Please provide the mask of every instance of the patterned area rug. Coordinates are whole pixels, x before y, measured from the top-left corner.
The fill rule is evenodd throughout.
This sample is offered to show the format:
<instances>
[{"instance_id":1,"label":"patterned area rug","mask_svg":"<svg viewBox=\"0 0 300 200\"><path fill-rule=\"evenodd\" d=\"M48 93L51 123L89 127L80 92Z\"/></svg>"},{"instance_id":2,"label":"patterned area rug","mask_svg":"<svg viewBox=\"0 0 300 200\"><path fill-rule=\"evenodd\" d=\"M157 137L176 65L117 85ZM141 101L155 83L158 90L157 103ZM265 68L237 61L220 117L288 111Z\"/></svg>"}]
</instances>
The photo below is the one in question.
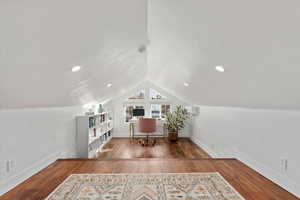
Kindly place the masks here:
<instances>
[{"instance_id":1,"label":"patterned area rug","mask_svg":"<svg viewBox=\"0 0 300 200\"><path fill-rule=\"evenodd\" d=\"M238 192L236 192L233 188L219 173L194 173L190 174L111 174L107 175L103 174L74 174L68 177L46 200L126 200L192 200L196 199L207 200L245 200Z\"/></svg>"}]
</instances>

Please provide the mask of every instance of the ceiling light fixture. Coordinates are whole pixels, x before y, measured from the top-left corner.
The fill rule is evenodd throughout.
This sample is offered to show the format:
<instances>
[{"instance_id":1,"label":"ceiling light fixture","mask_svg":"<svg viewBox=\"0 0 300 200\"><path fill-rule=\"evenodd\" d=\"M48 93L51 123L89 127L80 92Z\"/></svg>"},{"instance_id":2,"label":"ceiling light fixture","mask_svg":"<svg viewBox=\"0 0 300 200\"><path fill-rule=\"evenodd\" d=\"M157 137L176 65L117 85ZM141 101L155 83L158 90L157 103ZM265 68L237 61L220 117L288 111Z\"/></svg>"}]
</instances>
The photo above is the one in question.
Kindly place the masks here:
<instances>
[{"instance_id":1,"label":"ceiling light fixture","mask_svg":"<svg viewBox=\"0 0 300 200\"><path fill-rule=\"evenodd\" d=\"M107 87L111 87L112 85L110 82L108 85L107 83Z\"/></svg>"},{"instance_id":2,"label":"ceiling light fixture","mask_svg":"<svg viewBox=\"0 0 300 200\"><path fill-rule=\"evenodd\" d=\"M72 72L78 72L81 68L81 66L75 66L72 68Z\"/></svg>"},{"instance_id":3,"label":"ceiling light fixture","mask_svg":"<svg viewBox=\"0 0 300 200\"><path fill-rule=\"evenodd\" d=\"M219 72L224 72L225 70L223 66L217 66L216 65L215 70Z\"/></svg>"},{"instance_id":4,"label":"ceiling light fixture","mask_svg":"<svg viewBox=\"0 0 300 200\"><path fill-rule=\"evenodd\" d=\"M187 87L189 86L189 83L185 82L184 81L184 86Z\"/></svg>"}]
</instances>

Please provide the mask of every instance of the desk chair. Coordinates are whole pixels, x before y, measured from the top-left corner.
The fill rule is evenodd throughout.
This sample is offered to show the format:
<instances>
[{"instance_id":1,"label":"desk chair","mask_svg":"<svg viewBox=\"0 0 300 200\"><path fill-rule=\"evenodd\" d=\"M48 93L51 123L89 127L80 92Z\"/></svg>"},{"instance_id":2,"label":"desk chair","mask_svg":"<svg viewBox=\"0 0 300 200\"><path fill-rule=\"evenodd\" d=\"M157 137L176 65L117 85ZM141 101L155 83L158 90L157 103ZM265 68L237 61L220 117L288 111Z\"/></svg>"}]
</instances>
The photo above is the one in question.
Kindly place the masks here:
<instances>
[{"instance_id":1,"label":"desk chair","mask_svg":"<svg viewBox=\"0 0 300 200\"><path fill-rule=\"evenodd\" d=\"M142 143L143 146L148 145L149 145L149 135L153 134L156 130L156 119L148 118L142 118L140 119L139 120L139 132L146 134L146 140L143 140ZM156 141L154 139L153 141L153 145L154 145Z\"/></svg>"}]
</instances>

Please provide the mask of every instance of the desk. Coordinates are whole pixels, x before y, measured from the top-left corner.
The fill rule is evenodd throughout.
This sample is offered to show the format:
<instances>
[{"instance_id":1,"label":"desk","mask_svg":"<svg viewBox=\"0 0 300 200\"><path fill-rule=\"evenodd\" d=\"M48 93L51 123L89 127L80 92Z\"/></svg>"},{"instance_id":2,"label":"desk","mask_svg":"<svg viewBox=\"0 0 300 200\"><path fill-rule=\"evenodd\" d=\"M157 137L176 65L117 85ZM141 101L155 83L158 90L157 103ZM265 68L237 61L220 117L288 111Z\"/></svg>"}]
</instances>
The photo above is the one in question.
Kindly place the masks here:
<instances>
[{"instance_id":1,"label":"desk","mask_svg":"<svg viewBox=\"0 0 300 200\"><path fill-rule=\"evenodd\" d=\"M156 137L167 137L168 132L165 120L157 120L157 128L155 133L153 133L153 136ZM134 140L135 137L138 136L144 137L146 135L144 134L136 134L138 129L138 120L131 120L129 123L129 136L131 140Z\"/></svg>"}]
</instances>

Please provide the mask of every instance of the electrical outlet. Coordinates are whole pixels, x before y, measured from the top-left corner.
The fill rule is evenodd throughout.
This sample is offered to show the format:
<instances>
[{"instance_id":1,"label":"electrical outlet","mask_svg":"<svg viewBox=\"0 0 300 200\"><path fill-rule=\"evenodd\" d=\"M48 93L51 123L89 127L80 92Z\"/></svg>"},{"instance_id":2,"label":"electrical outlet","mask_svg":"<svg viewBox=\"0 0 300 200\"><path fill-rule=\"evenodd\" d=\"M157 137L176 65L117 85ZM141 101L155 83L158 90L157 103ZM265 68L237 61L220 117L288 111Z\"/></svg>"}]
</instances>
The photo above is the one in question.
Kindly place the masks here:
<instances>
[{"instance_id":1,"label":"electrical outlet","mask_svg":"<svg viewBox=\"0 0 300 200\"><path fill-rule=\"evenodd\" d=\"M7 160L5 163L5 171L6 173L10 173L14 172L15 165L15 161L13 160Z\"/></svg>"},{"instance_id":2,"label":"electrical outlet","mask_svg":"<svg viewBox=\"0 0 300 200\"><path fill-rule=\"evenodd\" d=\"M10 173L10 160L7 160L6 163L6 173Z\"/></svg>"},{"instance_id":3,"label":"electrical outlet","mask_svg":"<svg viewBox=\"0 0 300 200\"><path fill-rule=\"evenodd\" d=\"M10 166L10 173L14 172L15 164L14 160L10 160L9 164Z\"/></svg>"},{"instance_id":4,"label":"electrical outlet","mask_svg":"<svg viewBox=\"0 0 300 200\"><path fill-rule=\"evenodd\" d=\"M281 169L282 173L286 173L288 170L288 159L286 158L281 158Z\"/></svg>"}]
</instances>

